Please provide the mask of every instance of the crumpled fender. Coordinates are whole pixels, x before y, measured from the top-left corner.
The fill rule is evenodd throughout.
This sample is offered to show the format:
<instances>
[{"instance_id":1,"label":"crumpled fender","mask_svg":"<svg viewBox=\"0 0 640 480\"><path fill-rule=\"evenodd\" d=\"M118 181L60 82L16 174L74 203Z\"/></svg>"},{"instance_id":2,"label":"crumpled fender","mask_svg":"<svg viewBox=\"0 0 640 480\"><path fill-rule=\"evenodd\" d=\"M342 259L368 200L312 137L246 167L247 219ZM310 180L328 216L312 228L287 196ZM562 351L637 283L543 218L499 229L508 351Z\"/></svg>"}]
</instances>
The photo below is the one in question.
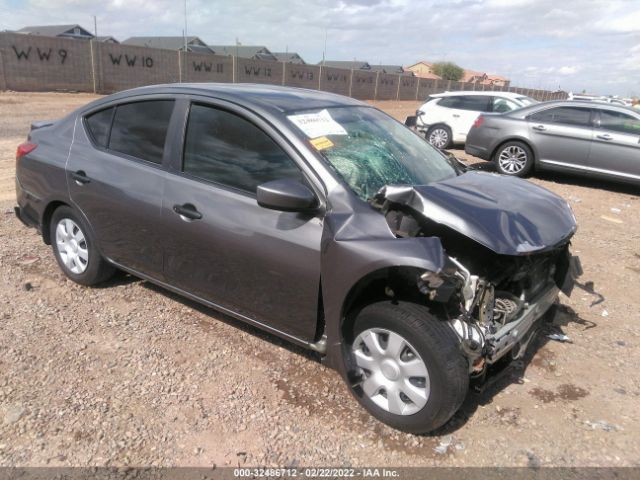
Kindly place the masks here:
<instances>
[{"instance_id":1,"label":"crumpled fender","mask_svg":"<svg viewBox=\"0 0 640 480\"><path fill-rule=\"evenodd\" d=\"M526 255L552 249L571 238L577 228L574 216L565 200L544 188L522 179L475 171L470 171L462 175L427 185L417 186L387 186L380 192L380 196L390 202L408 207L418 214L436 223L444 225L502 255Z\"/></svg>"},{"instance_id":2,"label":"crumpled fender","mask_svg":"<svg viewBox=\"0 0 640 480\"><path fill-rule=\"evenodd\" d=\"M431 237L396 238L390 230L383 215L366 204L352 202L348 209L335 209L326 215L321 246L322 252L322 293L325 321L325 333L327 337L327 352L323 362L345 375L342 354L342 338L341 331L344 304L353 287L366 275L387 267L398 266L414 267L437 272L445 266L446 256L439 238ZM340 204L334 200L333 205ZM341 210L350 213L340 213Z\"/></svg>"}]
</instances>

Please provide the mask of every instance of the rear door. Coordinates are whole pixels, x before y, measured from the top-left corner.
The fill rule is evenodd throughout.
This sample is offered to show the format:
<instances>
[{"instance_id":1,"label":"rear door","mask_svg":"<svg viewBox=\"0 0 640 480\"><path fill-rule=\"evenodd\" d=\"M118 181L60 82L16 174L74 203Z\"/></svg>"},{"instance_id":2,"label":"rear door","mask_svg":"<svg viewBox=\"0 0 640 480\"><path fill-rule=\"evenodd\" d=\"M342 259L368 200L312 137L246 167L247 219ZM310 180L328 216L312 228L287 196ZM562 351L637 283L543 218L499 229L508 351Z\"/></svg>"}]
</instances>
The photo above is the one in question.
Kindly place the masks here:
<instances>
[{"instance_id":1,"label":"rear door","mask_svg":"<svg viewBox=\"0 0 640 480\"><path fill-rule=\"evenodd\" d=\"M67 164L67 181L72 201L84 215L90 224L99 247L103 255L124 266L157 278L162 277L162 248L160 243L162 194L165 172L163 165L167 133L175 101L167 96L149 100L129 101L90 113L79 120L81 124L76 126L76 133Z\"/></svg>"},{"instance_id":2,"label":"rear door","mask_svg":"<svg viewBox=\"0 0 640 480\"><path fill-rule=\"evenodd\" d=\"M588 163L588 167L602 173L609 173L628 178L640 180L640 119L632 114L605 108L599 108L596 112L596 127L593 132L593 141Z\"/></svg>"},{"instance_id":3,"label":"rear door","mask_svg":"<svg viewBox=\"0 0 640 480\"><path fill-rule=\"evenodd\" d=\"M592 124L592 109L588 107L559 106L545 109L532 114L527 117L530 137L536 149L538 161L546 165L566 168L584 168L587 164L591 147L593 129Z\"/></svg>"},{"instance_id":4,"label":"rear door","mask_svg":"<svg viewBox=\"0 0 640 480\"><path fill-rule=\"evenodd\" d=\"M266 181L288 178L296 179L312 187L308 170L292 148L264 120L232 104L205 100L193 102L188 110L182 150L173 150L172 170L165 183L162 217L165 251L165 274L171 284L253 321L306 340L312 340L316 334L320 281L320 243L323 223L321 214L308 214L270 210L259 206L256 200L256 187ZM184 217L185 208L192 218Z\"/></svg>"},{"instance_id":5,"label":"rear door","mask_svg":"<svg viewBox=\"0 0 640 480\"><path fill-rule=\"evenodd\" d=\"M455 106L455 110L452 110L452 126L454 141L465 142L467 134L471 128L474 122L479 115L484 112L489 112L491 109L491 97L483 95L465 95L459 96Z\"/></svg>"}]
</instances>

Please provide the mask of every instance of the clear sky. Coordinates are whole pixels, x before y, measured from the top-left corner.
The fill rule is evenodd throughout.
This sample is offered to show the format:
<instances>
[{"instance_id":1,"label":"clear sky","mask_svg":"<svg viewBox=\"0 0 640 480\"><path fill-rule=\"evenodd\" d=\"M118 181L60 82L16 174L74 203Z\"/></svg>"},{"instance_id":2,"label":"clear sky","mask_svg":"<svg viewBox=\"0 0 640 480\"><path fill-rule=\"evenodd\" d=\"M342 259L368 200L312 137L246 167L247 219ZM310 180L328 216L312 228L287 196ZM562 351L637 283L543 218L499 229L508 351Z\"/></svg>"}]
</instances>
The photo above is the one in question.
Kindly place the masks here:
<instances>
[{"instance_id":1,"label":"clear sky","mask_svg":"<svg viewBox=\"0 0 640 480\"><path fill-rule=\"evenodd\" d=\"M320 61L326 45L326 60L366 60L373 64L411 64L421 60L448 60L467 68L510 77L513 85L536 88L573 90L626 96L640 94L640 0L285 0L187 0L187 32L211 44L235 44L236 38L244 45L263 45L274 51L297 51L309 64ZM93 15L97 15L99 35L113 35L121 41L130 36L181 35L184 27L184 2L178 0L0 0L0 30L13 30L29 25L60 24L79 24L93 32Z\"/></svg>"}]
</instances>

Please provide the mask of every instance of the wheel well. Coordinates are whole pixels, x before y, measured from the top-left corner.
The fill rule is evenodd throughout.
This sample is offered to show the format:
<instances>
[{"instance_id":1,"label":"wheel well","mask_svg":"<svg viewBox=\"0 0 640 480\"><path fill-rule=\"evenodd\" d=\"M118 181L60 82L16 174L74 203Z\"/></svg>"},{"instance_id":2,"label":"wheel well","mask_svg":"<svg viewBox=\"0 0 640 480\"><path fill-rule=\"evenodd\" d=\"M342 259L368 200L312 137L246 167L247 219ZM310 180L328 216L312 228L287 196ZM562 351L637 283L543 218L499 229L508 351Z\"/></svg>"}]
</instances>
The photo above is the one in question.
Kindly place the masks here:
<instances>
[{"instance_id":1,"label":"wheel well","mask_svg":"<svg viewBox=\"0 0 640 480\"><path fill-rule=\"evenodd\" d=\"M537 158L536 152L531 143L527 140L520 138L510 138L501 142L496 146L492 152L490 158L492 162L496 154L502 146L503 147L506 143L513 142L519 142L527 146L532 153L534 163L533 165L535 168L536 156Z\"/></svg>"},{"instance_id":2,"label":"wheel well","mask_svg":"<svg viewBox=\"0 0 640 480\"><path fill-rule=\"evenodd\" d=\"M447 129L451 132L452 130L450 126L443 122L439 122L434 124L433 124L428 127L427 132L437 127L443 127Z\"/></svg>"},{"instance_id":3,"label":"wheel well","mask_svg":"<svg viewBox=\"0 0 640 480\"><path fill-rule=\"evenodd\" d=\"M385 300L394 302L401 301L424 304L428 303L417 287L418 276L425 271L414 267L387 267L371 273L360 279L350 290L343 304L341 316L342 320L341 329L342 338L348 341L352 340L353 327L356 316L361 309L372 303Z\"/></svg>"},{"instance_id":4,"label":"wheel well","mask_svg":"<svg viewBox=\"0 0 640 480\"><path fill-rule=\"evenodd\" d=\"M50 234L50 224L52 216L54 212L58 207L63 206L69 206L65 203L60 201L53 201L47 205L43 214L41 224L43 241L48 245L52 244L51 243Z\"/></svg>"}]
</instances>

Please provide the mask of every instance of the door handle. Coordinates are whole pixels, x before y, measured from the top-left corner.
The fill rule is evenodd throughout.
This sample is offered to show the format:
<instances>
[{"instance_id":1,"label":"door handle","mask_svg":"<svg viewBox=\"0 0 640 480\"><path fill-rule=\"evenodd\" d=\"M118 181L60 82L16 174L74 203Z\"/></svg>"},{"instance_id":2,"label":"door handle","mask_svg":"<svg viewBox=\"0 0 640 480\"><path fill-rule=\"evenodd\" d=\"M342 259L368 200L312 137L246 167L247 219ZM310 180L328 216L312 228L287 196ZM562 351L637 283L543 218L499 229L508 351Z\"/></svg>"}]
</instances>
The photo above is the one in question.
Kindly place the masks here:
<instances>
[{"instance_id":1,"label":"door handle","mask_svg":"<svg viewBox=\"0 0 640 480\"><path fill-rule=\"evenodd\" d=\"M546 127L543 125L538 125L531 127L535 130L540 131L546 131Z\"/></svg>"},{"instance_id":2,"label":"door handle","mask_svg":"<svg viewBox=\"0 0 640 480\"><path fill-rule=\"evenodd\" d=\"M609 134L600 134L595 136L598 138L607 141L612 140L613 137Z\"/></svg>"},{"instance_id":3,"label":"door handle","mask_svg":"<svg viewBox=\"0 0 640 480\"><path fill-rule=\"evenodd\" d=\"M86 176L86 173L82 170L78 170L78 171L71 173L71 178L74 180L77 185L81 186L85 184L90 183L90 178Z\"/></svg>"},{"instance_id":4,"label":"door handle","mask_svg":"<svg viewBox=\"0 0 640 480\"><path fill-rule=\"evenodd\" d=\"M173 211L179 215L183 220L188 221L198 220L202 218L202 213L198 212L195 206L191 204L188 203L181 205L177 204L173 206Z\"/></svg>"},{"instance_id":5,"label":"door handle","mask_svg":"<svg viewBox=\"0 0 640 480\"><path fill-rule=\"evenodd\" d=\"M458 114L453 114L452 116L455 118L459 118L461 116Z\"/></svg>"}]
</instances>

